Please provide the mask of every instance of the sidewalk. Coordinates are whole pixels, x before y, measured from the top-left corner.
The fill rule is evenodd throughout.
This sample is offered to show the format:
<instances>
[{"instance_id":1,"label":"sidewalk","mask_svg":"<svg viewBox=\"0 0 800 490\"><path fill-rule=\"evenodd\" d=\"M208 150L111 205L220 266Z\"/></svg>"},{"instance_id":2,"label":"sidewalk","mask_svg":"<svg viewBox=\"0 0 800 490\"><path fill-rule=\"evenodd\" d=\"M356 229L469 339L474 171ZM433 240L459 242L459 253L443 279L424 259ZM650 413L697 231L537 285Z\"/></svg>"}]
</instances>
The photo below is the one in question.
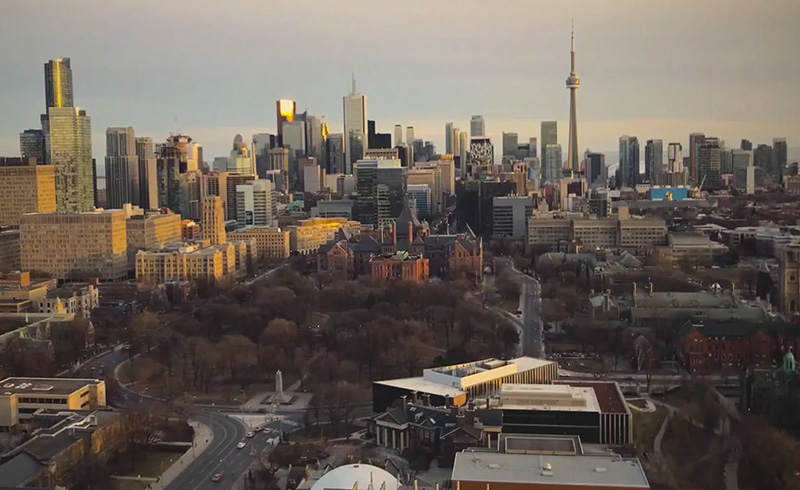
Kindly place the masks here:
<instances>
[{"instance_id":1,"label":"sidewalk","mask_svg":"<svg viewBox=\"0 0 800 490\"><path fill-rule=\"evenodd\" d=\"M151 485L152 490L165 488L167 486L184 471L185 471L196 458L203 453L213 440L213 433L210 427L193 419L188 422L194 429L193 447L185 453L162 474L158 482Z\"/></svg>"}]
</instances>

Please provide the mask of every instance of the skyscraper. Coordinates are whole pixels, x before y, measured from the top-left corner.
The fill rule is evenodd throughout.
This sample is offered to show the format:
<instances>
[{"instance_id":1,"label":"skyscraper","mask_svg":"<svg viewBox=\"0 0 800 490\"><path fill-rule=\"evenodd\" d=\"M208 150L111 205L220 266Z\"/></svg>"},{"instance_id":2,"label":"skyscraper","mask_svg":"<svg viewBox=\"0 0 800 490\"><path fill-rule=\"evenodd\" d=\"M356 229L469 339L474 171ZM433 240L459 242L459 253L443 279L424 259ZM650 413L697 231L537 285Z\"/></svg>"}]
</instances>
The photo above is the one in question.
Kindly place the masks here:
<instances>
[{"instance_id":1,"label":"skyscraper","mask_svg":"<svg viewBox=\"0 0 800 490\"><path fill-rule=\"evenodd\" d=\"M470 138L485 137L485 121L483 115L472 115L470 123Z\"/></svg>"},{"instance_id":2,"label":"skyscraper","mask_svg":"<svg viewBox=\"0 0 800 490\"><path fill-rule=\"evenodd\" d=\"M580 88L580 77L576 74L575 59L575 46L574 29L571 35L571 69L570 74L566 80L566 85L570 92L570 118L567 168L573 172L578 172L580 168L579 154L577 132L577 89Z\"/></svg>"},{"instance_id":3,"label":"skyscraper","mask_svg":"<svg viewBox=\"0 0 800 490\"><path fill-rule=\"evenodd\" d=\"M210 240L212 245L226 244L225 218L222 200L217 196L208 196L203 200L202 229L202 235L204 240Z\"/></svg>"},{"instance_id":4,"label":"skyscraper","mask_svg":"<svg viewBox=\"0 0 800 490\"><path fill-rule=\"evenodd\" d=\"M45 135L43 130L37 129L28 129L20 133L20 153L23 158L28 158L33 157L37 159L37 165L44 165L47 163L47 159L45 149Z\"/></svg>"},{"instance_id":5,"label":"skyscraper","mask_svg":"<svg viewBox=\"0 0 800 490\"><path fill-rule=\"evenodd\" d=\"M402 129L402 125L398 124L397 123L394 127L394 131L393 136L394 140L393 142L393 146L396 147L403 143Z\"/></svg>"},{"instance_id":6,"label":"skyscraper","mask_svg":"<svg viewBox=\"0 0 800 490\"><path fill-rule=\"evenodd\" d=\"M445 124L445 154L453 154L454 143L453 138L453 133L454 125L451 121Z\"/></svg>"},{"instance_id":7,"label":"skyscraper","mask_svg":"<svg viewBox=\"0 0 800 490\"><path fill-rule=\"evenodd\" d=\"M342 134L337 133L329 135L326 142L327 157L327 172L330 174L341 174L346 173L346 167L344 163L344 139Z\"/></svg>"},{"instance_id":8,"label":"skyscraper","mask_svg":"<svg viewBox=\"0 0 800 490\"><path fill-rule=\"evenodd\" d=\"M403 206L405 193L405 171L399 160L385 159L377 160L363 160L356 163L354 170L358 195L355 207L355 213L359 222L366 224L377 225L382 221L398 217Z\"/></svg>"},{"instance_id":9,"label":"skyscraper","mask_svg":"<svg viewBox=\"0 0 800 490\"><path fill-rule=\"evenodd\" d=\"M689 176L692 181L699 184L698 173L698 163L697 156L700 143L704 140L705 136L703 133L691 133L689 137Z\"/></svg>"},{"instance_id":10,"label":"skyscraper","mask_svg":"<svg viewBox=\"0 0 800 490\"><path fill-rule=\"evenodd\" d=\"M733 149L732 154L733 172L734 188L745 191L747 188L748 168L751 167L751 163L752 151L744 150L739 150Z\"/></svg>"},{"instance_id":11,"label":"skyscraper","mask_svg":"<svg viewBox=\"0 0 800 490\"><path fill-rule=\"evenodd\" d=\"M741 140L740 149L743 150L747 151L751 151L753 150L753 146L751 141L747 139L743 139Z\"/></svg>"},{"instance_id":12,"label":"skyscraper","mask_svg":"<svg viewBox=\"0 0 800 490\"><path fill-rule=\"evenodd\" d=\"M640 179L639 163L640 161L640 149L637 137L631 137L624 134L619 140L619 169L621 176L621 185L633 188L639 183Z\"/></svg>"},{"instance_id":13,"label":"skyscraper","mask_svg":"<svg viewBox=\"0 0 800 490\"><path fill-rule=\"evenodd\" d=\"M543 182L548 185L554 185L560 182L562 174L562 149L560 145L556 144L550 144L546 146L544 153L546 155L546 159L544 163L542 181Z\"/></svg>"},{"instance_id":14,"label":"skyscraper","mask_svg":"<svg viewBox=\"0 0 800 490\"><path fill-rule=\"evenodd\" d=\"M73 107L73 86L71 65L69 58L60 58L55 60L51 60L44 65L46 101L46 109L53 108L60 108Z\"/></svg>"},{"instance_id":15,"label":"skyscraper","mask_svg":"<svg viewBox=\"0 0 800 490\"><path fill-rule=\"evenodd\" d=\"M46 147L47 163L55 166L56 178L56 193L57 211L90 211L94 209L94 177L91 140L91 122L85 111L69 106L48 108L48 114L42 116L42 123L46 138Z\"/></svg>"},{"instance_id":16,"label":"skyscraper","mask_svg":"<svg viewBox=\"0 0 800 490\"><path fill-rule=\"evenodd\" d=\"M469 139L468 135L466 131L459 131L459 163L462 176L466 167L467 159L467 155L469 148Z\"/></svg>"},{"instance_id":17,"label":"skyscraper","mask_svg":"<svg viewBox=\"0 0 800 490\"><path fill-rule=\"evenodd\" d=\"M106 150L105 165L106 187L106 203L109 208L116 209L121 209L125 203L129 203L137 206L141 205L140 198L139 162L136 152L136 140L134 131L132 127L108 127L106 133Z\"/></svg>"},{"instance_id":18,"label":"skyscraper","mask_svg":"<svg viewBox=\"0 0 800 490\"><path fill-rule=\"evenodd\" d=\"M49 165L38 165L33 157L9 158L0 157L0 224L4 225L19 226L22 216L27 213L52 212L56 210L54 167Z\"/></svg>"},{"instance_id":19,"label":"skyscraper","mask_svg":"<svg viewBox=\"0 0 800 490\"><path fill-rule=\"evenodd\" d=\"M546 149L548 145L554 145L558 144L557 129L557 121L543 121L541 124L541 161L546 165L547 161Z\"/></svg>"},{"instance_id":20,"label":"skyscraper","mask_svg":"<svg viewBox=\"0 0 800 490\"><path fill-rule=\"evenodd\" d=\"M773 149L770 145L760 144L755 148L753 155L753 166L760 168L762 173L765 174L771 175L770 171L771 171L773 159Z\"/></svg>"},{"instance_id":21,"label":"skyscraper","mask_svg":"<svg viewBox=\"0 0 800 490\"><path fill-rule=\"evenodd\" d=\"M367 96L356 92L356 86L355 79L353 76L352 83L352 93L343 97L343 106L345 157L345 163L347 167L345 173L351 173L353 163L363 158L366 147L367 123Z\"/></svg>"},{"instance_id":22,"label":"skyscraper","mask_svg":"<svg viewBox=\"0 0 800 490\"><path fill-rule=\"evenodd\" d=\"M306 127L306 145L307 155L315 158L322 168L326 168L326 158L325 143L328 135L327 130L327 125L324 121L324 117L312 116L307 116Z\"/></svg>"},{"instance_id":23,"label":"skyscraper","mask_svg":"<svg viewBox=\"0 0 800 490\"><path fill-rule=\"evenodd\" d=\"M518 146L518 134L514 132L508 132L510 133L502 132L502 156L506 157L510 156L511 157L517 158Z\"/></svg>"},{"instance_id":24,"label":"skyscraper","mask_svg":"<svg viewBox=\"0 0 800 490\"><path fill-rule=\"evenodd\" d=\"M718 138L705 138L699 143L697 155L698 175L698 183L702 190L719 190L721 187L721 147Z\"/></svg>"},{"instance_id":25,"label":"skyscraper","mask_svg":"<svg viewBox=\"0 0 800 490\"><path fill-rule=\"evenodd\" d=\"M406 131L406 142L409 147L413 147L415 142L414 126L407 126Z\"/></svg>"},{"instance_id":26,"label":"skyscraper","mask_svg":"<svg viewBox=\"0 0 800 490\"><path fill-rule=\"evenodd\" d=\"M773 178L777 179L780 182L782 182L784 173L785 173L787 164L787 143L785 138L775 138L773 141L773 149L772 156L773 160L772 165L772 172Z\"/></svg>"},{"instance_id":27,"label":"skyscraper","mask_svg":"<svg viewBox=\"0 0 800 490\"><path fill-rule=\"evenodd\" d=\"M537 153L537 148L538 142L536 137L531 137L530 139L529 137L529 142L528 157L532 157L535 158L538 156Z\"/></svg>"},{"instance_id":28,"label":"skyscraper","mask_svg":"<svg viewBox=\"0 0 800 490\"><path fill-rule=\"evenodd\" d=\"M269 169L269 150L277 146L277 136L269 133L259 133L252 136L252 150L254 155L255 161L256 174L261 178L265 178L266 173Z\"/></svg>"},{"instance_id":29,"label":"skyscraper","mask_svg":"<svg viewBox=\"0 0 800 490\"><path fill-rule=\"evenodd\" d=\"M158 199L158 184L157 161L154 152L152 140L150 137L137 137L135 143L139 174L139 194L140 206L144 209L157 209L160 207Z\"/></svg>"},{"instance_id":30,"label":"skyscraper","mask_svg":"<svg viewBox=\"0 0 800 490\"><path fill-rule=\"evenodd\" d=\"M273 222L272 218L273 214L272 205L272 188L273 184L270 180L261 179L244 184L240 184L236 186L237 202L237 207L236 218L238 227L253 226L271 226Z\"/></svg>"},{"instance_id":31,"label":"skyscraper","mask_svg":"<svg viewBox=\"0 0 800 490\"><path fill-rule=\"evenodd\" d=\"M296 102L289 99L279 99L276 103L277 131L278 141L278 147L283 144L282 138L283 134L282 129L284 122L292 122L295 120L296 112Z\"/></svg>"},{"instance_id":32,"label":"skyscraper","mask_svg":"<svg viewBox=\"0 0 800 490\"><path fill-rule=\"evenodd\" d=\"M662 182L662 175L664 171L663 164L663 141L660 139L646 141L645 154L645 177L652 185L660 185Z\"/></svg>"},{"instance_id":33,"label":"skyscraper","mask_svg":"<svg viewBox=\"0 0 800 490\"><path fill-rule=\"evenodd\" d=\"M606 170L605 163L605 155L601 153L597 153L589 152L586 157L587 164L586 175L588 180L588 184L592 186L605 186L604 178Z\"/></svg>"},{"instance_id":34,"label":"skyscraper","mask_svg":"<svg viewBox=\"0 0 800 490\"><path fill-rule=\"evenodd\" d=\"M684 172L682 149L681 143L670 143L668 147L668 172L674 173Z\"/></svg>"}]
</instances>

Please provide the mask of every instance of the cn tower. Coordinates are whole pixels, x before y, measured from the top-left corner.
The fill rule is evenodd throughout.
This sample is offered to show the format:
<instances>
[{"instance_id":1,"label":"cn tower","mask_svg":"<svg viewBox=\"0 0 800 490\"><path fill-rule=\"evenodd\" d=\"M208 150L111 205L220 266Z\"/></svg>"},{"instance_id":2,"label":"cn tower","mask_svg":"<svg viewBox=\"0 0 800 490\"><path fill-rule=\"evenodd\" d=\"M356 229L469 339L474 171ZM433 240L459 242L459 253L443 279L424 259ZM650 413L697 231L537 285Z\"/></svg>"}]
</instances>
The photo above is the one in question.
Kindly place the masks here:
<instances>
[{"instance_id":1,"label":"cn tower","mask_svg":"<svg viewBox=\"0 0 800 490\"><path fill-rule=\"evenodd\" d=\"M566 85L570 92L570 109L569 140L567 166L570 171L575 172L580 172L580 167L577 131L577 90L580 86L580 77L576 74L575 51L575 46L574 25L571 34L571 69L569 77L566 80Z\"/></svg>"}]
</instances>

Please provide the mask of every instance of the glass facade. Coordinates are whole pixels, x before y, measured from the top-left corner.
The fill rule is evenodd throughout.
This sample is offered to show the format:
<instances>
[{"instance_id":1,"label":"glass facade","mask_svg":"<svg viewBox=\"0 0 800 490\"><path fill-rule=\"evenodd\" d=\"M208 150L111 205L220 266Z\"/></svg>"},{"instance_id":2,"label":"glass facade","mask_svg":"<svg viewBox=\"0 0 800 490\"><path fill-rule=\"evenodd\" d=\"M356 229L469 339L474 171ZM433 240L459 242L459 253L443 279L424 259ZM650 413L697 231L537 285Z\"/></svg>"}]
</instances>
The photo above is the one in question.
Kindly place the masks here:
<instances>
[{"instance_id":1,"label":"glass facade","mask_svg":"<svg viewBox=\"0 0 800 490\"><path fill-rule=\"evenodd\" d=\"M48 156L48 163L55 166L56 176L56 197L57 211L90 211L94 209L94 178L91 142L91 127L90 120L85 111L72 107L49 107L47 115L41 119L46 136L46 152Z\"/></svg>"},{"instance_id":2,"label":"glass facade","mask_svg":"<svg viewBox=\"0 0 800 490\"><path fill-rule=\"evenodd\" d=\"M20 153L23 158L36 157L38 165L45 165L47 161L45 149L45 135L43 130L35 129L29 129L20 133Z\"/></svg>"},{"instance_id":3,"label":"glass facade","mask_svg":"<svg viewBox=\"0 0 800 490\"><path fill-rule=\"evenodd\" d=\"M62 108L73 107L73 93L72 72L69 58L59 58L61 59L51 60L44 65L46 100L46 108Z\"/></svg>"}]
</instances>

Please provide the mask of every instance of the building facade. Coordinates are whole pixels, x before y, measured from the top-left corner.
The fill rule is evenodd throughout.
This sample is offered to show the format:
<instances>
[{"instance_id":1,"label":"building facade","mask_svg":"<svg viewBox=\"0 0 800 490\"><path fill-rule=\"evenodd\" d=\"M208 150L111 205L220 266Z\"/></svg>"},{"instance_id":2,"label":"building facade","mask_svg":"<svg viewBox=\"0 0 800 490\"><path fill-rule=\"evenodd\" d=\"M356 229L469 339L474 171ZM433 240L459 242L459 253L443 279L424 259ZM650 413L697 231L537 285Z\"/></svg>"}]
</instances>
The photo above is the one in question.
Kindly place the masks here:
<instances>
[{"instance_id":1,"label":"building facade","mask_svg":"<svg viewBox=\"0 0 800 490\"><path fill-rule=\"evenodd\" d=\"M242 229L236 230L228 234L229 240L254 240L256 245L256 253L259 258L280 259L285 259L289 257L290 253L290 232L282 230L276 227L249 227Z\"/></svg>"},{"instance_id":2,"label":"building facade","mask_svg":"<svg viewBox=\"0 0 800 490\"><path fill-rule=\"evenodd\" d=\"M13 377L0 381L3 391L0 395L0 427L8 428L13 427L20 422L29 420L37 410L89 410L106 405L106 391L105 382L101 380L58 378L19 378Z\"/></svg>"},{"instance_id":3,"label":"building facade","mask_svg":"<svg viewBox=\"0 0 800 490\"><path fill-rule=\"evenodd\" d=\"M46 165L32 158L0 158L0 225L7 226L18 226L22 215L26 213L45 212L54 212L56 209L55 166Z\"/></svg>"},{"instance_id":4,"label":"building facade","mask_svg":"<svg viewBox=\"0 0 800 490\"><path fill-rule=\"evenodd\" d=\"M92 156L91 133L91 122L85 111L72 107L50 107L47 114L41 118L46 137L46 145L47 163L54 166L56 186L56 210L61 211L90 211L94 209L94 170Z\"/></svg>"},{"instance_id":5,"label":"building facade","mask_svg":"<svg viewBox=\"0 0 800 490\"><path fill-rule=\"evenodd\" d=\"M213 196L207 196L203 202L203 211L202 234L204 240L209 240L212 245L220 245L226 243L225 219L224 209L222 201L219 197Z\"/></svg>"},{"instance_id":6,"label":"building facade","mask_svg":"<svg viewBox=\"0 0 800 490\"><path fill-rule=\"evenodd\" d=\"M21 266L23 270L41 274L60 279L82 279L97 278L108 281L124 279L127 274L127 217L125 211L113 210L77 213L43 213L27 214L22 217L20 225L20 234Z\"/></svg>"},{"instance_id":7,"label":"building facade","mask_svg":"<svg viewBox=\"0 0 800 490\"><path fill-rule=\"evenodd\" d=\"M141 205L140 194L139 159L136 152L136 137L132 127L120 128L109 127L106 132L106 155L105 159L106 199L107 207L114 209L121 209L125 203L129 203L137 206Z\"/></svg>"}]
</instances>

